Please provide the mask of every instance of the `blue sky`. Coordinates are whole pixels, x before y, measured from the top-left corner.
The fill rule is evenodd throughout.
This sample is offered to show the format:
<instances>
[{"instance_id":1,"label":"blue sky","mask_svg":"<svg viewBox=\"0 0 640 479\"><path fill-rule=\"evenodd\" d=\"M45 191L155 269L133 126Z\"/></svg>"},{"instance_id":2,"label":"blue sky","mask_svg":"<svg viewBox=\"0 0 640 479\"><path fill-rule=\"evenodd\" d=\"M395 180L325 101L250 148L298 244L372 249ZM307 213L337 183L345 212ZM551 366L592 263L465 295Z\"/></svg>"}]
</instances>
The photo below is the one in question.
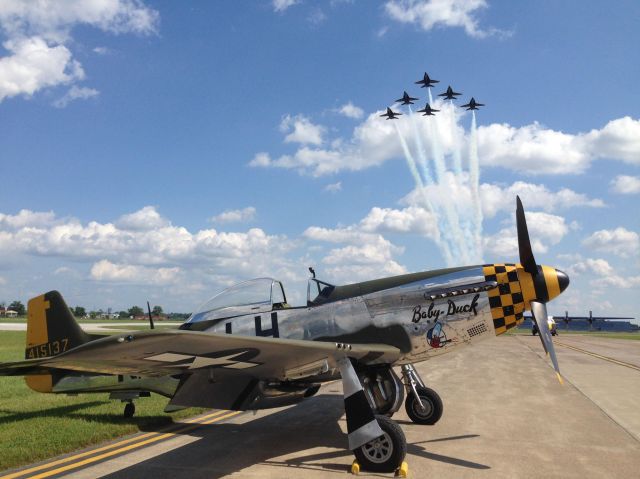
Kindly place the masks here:
<instances>
[{"instance_id":1,"label":"blue sky","mask_svg":"<svg viewBox=\"0 0 640 479\"><path fill-rule=\"evenodd\" d=\"M225 285L264 274L282 279L295 304L303 301L307 266L313 264L321 277L336 284L475 261L518 261L513 220L516 193L525 201L537 262L565 269L573 279L568 291L548 306L551 313L637 314L640 285L640 122L638 2L619 1L614 8L604 2L505 2L476 0L367 2L363 1L147 2L125 0L70 2L2 2L0 9L0 175L0 301L23 300L50 289L59 289L71 305L120 309L149 300L174 311L189 311ZM425 71L438 80L434 95L452 85L466 102L471 96L488 105L477 114L477 144L480 172L478 194L474 198L468 176L453 174L421 193L408 169L398 135L404 136L417 159L419 135L428 157L438 143L450 171L455 151L461 151L467 167L472 136L470 115L443 102L435 118L403 116L395 128L378 115L406 90L426 102L425 90L413 84ZM478 204L483 216L480 252L446 259L437 238L451 239L451 223L442 219L450 205L464 218L473 218ZM436 205L432 212L424 203L425 195Z\"/></svg>"}]
</instances>

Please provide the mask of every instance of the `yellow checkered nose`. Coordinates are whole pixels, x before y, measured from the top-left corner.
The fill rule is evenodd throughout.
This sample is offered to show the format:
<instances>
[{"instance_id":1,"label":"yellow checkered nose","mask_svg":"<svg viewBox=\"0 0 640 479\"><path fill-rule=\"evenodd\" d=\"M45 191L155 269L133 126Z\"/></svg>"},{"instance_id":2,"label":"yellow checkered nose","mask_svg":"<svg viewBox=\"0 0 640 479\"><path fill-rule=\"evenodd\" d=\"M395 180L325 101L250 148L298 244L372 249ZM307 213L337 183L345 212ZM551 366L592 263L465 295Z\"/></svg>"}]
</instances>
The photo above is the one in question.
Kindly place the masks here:
<instances>
[{"instance_id":1,"label":"yellow checkered nose","mask_svg":"<svg viewBox=\"0 0 640 479\"><path fill-rule=\"evenodd\" d=\"M534 277L525 271L521 264L502 263L504 264L489 264L483 265L483 272L486 281L494 281L498 283L498 287L487 292L496 334L501 334L521 323L523 319L523 312L530 309L530 302L535 300L545 302L557 296L566 289L569 283L569 278L564 272L548 266L538 266L538 274Z\"/></svg>"},{"instance_id":2,"label":"yellow checkered nose","mask_svg":"<svg viewBox=\"0 0 640 479\"><path fill-rule=\"evenodd\" d=\"M498 287L488 291L488 298L495 330L497 334L501 334L514 327L518 324L522 323L525 306L519 275L518 265L510 263L505 263L501 264L489 264L483 265L483 272L486 281L490 281L498 283Z\"/></svg>"}]
</instances>

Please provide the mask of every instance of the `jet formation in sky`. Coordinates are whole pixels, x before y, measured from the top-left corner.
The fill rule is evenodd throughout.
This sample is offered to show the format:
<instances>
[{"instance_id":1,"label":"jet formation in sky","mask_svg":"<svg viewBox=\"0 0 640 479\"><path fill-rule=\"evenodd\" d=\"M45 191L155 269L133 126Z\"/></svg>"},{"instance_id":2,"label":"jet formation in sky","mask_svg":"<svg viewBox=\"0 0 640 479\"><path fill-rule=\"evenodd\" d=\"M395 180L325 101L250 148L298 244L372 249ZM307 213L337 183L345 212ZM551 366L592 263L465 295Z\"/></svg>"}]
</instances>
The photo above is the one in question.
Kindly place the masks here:
<instances>
[{"instance_id":1,"label":"jet formation in sky","mask_svg":"<svg viewBox=\"0 0 640 479\"><path fill-rule=\"evenodd\" d=\"M437 95L446 100L456 100L462 93L454 91L451 86L448 86L446 91ZM429 88L440 81L428 77L430 76L425 72L423 78L415 82L416 84L420 84L422 88ZM405 90L403 96L395 101L401 105L408 105L412 104L419 99L410 96ZM462 108L466 108L468 110L477 110L485 104L477 102L473 96L467 104L461 105ZM436 112L441 111L431 107L427 101L425 108L417 111L419 113L423 113L423 116L433 116ZM379 116L386 117L387 120L394 119L403 114L398 112L394 112L391 108L387 107L386 112Z\"/></svg>"}]
</instances>

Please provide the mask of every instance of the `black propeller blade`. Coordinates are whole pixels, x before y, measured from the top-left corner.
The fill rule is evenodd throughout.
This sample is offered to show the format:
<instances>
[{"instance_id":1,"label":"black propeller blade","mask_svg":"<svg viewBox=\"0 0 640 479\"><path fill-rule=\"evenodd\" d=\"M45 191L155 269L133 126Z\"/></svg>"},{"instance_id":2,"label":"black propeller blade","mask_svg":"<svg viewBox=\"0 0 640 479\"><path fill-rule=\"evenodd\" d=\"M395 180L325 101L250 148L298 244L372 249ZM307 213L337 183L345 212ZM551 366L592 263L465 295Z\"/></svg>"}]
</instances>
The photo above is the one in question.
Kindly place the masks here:
<instances>
[{"instance_id":1,"label":"black propeller blade","mask_svg":"<svg viewBox=\"0 0 640 479\"><path fill-rule=\"evenodd\" d=\"M150 325L150 329L154 329L154 324L151 311L149 302L147 301L148 310L148 314Z\"/></svg>"},{"instance_id":2,"label":"black propeller blade","mask_svg":"<svg viewBox=\"0 0 640 479\"><path fill-rule=\"evenodd\" d=\"M561 377L548 323L548 316L546 306L546 302L549 298L546 292L546 287L541 287L536 283L545 281L542 277L537 277L540 273L533 254L529 237L524 210L521 200L517 196L517 202L516 217L520 262L526 272L532 276L532 278L535 286L538 300L530 301L530 305L533 318L536 323L542 344L545 351L551 358L555 370L559 381L563 382ZM539 293L546 293L543 295Z\"/></svg>"},{"instance_id":3,"label":"black propeller blade","mask_svg":"<svg viewBox=\"0 0 640 479\"><path fill-rule=\"evenodd\" d=\"M517 196L517 202L516 217L520 262L523 266L526 272L535 277L538 273L538 269L532 250L530 241L523 207L519 196Z\"/></svg>"}]
</instances>

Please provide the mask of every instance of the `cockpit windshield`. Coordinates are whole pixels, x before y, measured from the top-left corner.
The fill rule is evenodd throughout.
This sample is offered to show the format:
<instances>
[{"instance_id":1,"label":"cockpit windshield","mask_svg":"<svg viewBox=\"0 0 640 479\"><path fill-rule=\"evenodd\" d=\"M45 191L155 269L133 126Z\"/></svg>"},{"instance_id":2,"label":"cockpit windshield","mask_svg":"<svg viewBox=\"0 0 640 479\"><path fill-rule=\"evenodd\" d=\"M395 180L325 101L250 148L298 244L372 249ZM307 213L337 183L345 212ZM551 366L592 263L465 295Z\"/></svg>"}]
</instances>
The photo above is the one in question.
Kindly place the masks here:
<instances>
[{"instance_id":1,"label":"cockpit windshield","mask_svg":"<svg viewBox=\"0 0 640 479\"><path fill-rule=\"evenodd\" d=\"M307 294L307 305L310 306L316 305L325 302L331 293L335 288L335 286L325 282L319 280L314 278L308 279Z\"/></svg>"},{"instance_id":2,"label":"cockpit windshield","mask_svg":"<svg viewBox=\"0 0 640 479\"><path fill-rule=\"evenodd\" d=\"M269 311L274 307L283 307L286 303L286 297L281 283L271 278L256 278L230 287L217 294L195 311L186 322L196 322L228 317L255 312Z\"/></svg>"}]
</instances>

